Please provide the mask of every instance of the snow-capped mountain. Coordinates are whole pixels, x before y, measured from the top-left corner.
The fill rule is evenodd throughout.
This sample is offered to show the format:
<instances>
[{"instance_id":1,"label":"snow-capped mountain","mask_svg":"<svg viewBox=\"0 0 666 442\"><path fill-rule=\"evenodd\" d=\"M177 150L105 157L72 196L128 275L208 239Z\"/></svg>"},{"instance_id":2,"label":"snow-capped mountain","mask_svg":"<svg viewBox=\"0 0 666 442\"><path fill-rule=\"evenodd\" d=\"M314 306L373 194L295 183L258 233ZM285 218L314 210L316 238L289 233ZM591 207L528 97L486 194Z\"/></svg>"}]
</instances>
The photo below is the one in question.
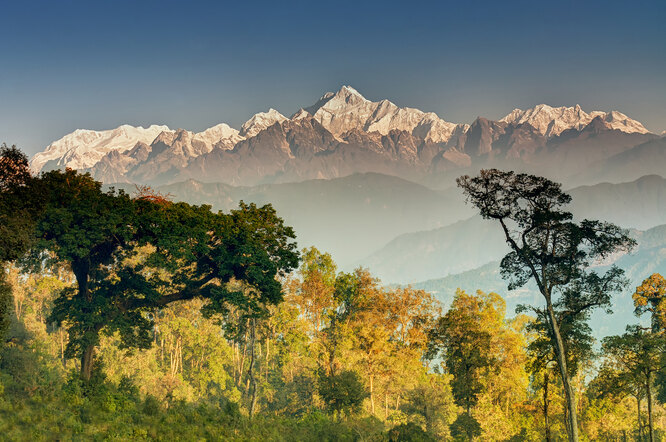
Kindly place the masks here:
<instances>
[{"instance_id":1,"label":"snow-capped mountain","mask_svg":"<svg viewBox=\"0 0 666 442\"><path fill-rule=\"evenodd\" d=\"M212 150L212 147L218 147L227 149L231 149L238 142L244 138L239 135L239 131L231 127L224 122L193 135L193 140L199 141L211 147L208 151Z\"/></svg>"},{"instance_id":2,"label":"snow-capped mountain","mask_svg":"<svg viewBox=\"0 0 666 442\"><path fill-rule=\"evenodd\" d=\"M597 116L607 123L609 128L619 130L626 133L639 133L644 134L649 132L640 122L636 121L617 111L606 112L600 111L594 111L587 113L578 105L571 107L552 107L545 104L541 104L528 110L515 109L498 121L514 124L528 123L538 130L540 134L549 138L569 129L575 129L580 130L587 125Z\"/></svg>"},{"instance_id":3,"label":"snow-capped mountain","mask_svg":"<svg viewBox=\"0 0 666 442\"><path fill-rule=\"evenodd\" d=\"M387 135L391 130L397 130L409 132L425 140L437 143L448 142L455 133L462 133L468 126L445 121L432 112L426 113L417 109L409 108L401 108L387 100L376 102L369 101L351 86L344 86L337 92L326 92L317 103L296 113L294 117L302 118L305 112L309 113L327 129L337 136L341 135L352 129L359 129L368 132L378 132L383 135Z\"/></svg>"},{"instance_id":4,"label":"snow-capped mountain","mask_svg":"<svg viewBox=\"0 0 666 442\"><path fill-rule=\"evenodd\" d=\"M159 125L152 125L147 128L123 125L115 129L98 131L79 129L50 144L44 151L35 155L31 162L31 169L35 172L42 170L47 163L52 162L52 168L61 167L68 167L76 169L84 169L92 167L98 162L109 152L115 150L122 152L131 149L139 142L150 143L161 133L171 131L167 126Z\"/></svg>"},{"instance_id":5,"label":"snow-capped mountain","mask_svg":"<svg viewBox=\"0 0 666 442\"><path fill-rule=\"evenodd\" d=\"M526 110L516 109L498 122L479 117L470 125L447 122L434 113L406 107L402 108L387 100L370 101L350 86L343 86L336 92L327 92L314 105L300 109L289 118L272 108L254 115L237 130L223 123L197 133L182 129L172 130L165 126L135 127L126 125L107 131L78 130L54 142L32 159L32 171L69 167L89 172L103 182L167 183L188 178L239 185L296 181L313 178L329 179L359 172L377 172L419 181L448 180L445 176L480 167L498 167L524 169L562 179L583 174L588 167L655 138L642 124L619 112L583 111L580 106L555 108L545 105Z\"/></svg>"},{"instance_id":6,"label":"snow-capped mountain","mask_svg":"<svg viewBox=\"0 0 666 442\"><path fill-rule=\"evenodd\" d=\"M276 123L285 121L287 118L276 110L271 108L266 112L261 112L256 114L247 121L241 126L240 135L244 138L249 138L255 136L260 132Z\"/></svg>"},{"instance_id":7,"label":"snow-capped mountain","mask_svg":"<svg viewBox=\"0 0 666 442\"><path fill-rule=\"evenodd\" d=\"M209 152L215 147L226 149L231 149L239 141L243 139L237 130L223 123L217 125L198 133L180 130L175 131L164 125L152 125L147 128L123 125L115 129L98 131L79 129L50 144L44 151L35 155L31 161L31 169L36 173L45 168L49 169L63 167L67 167L80 170L93 168L108 154L112 152L121 153L129 152L138 144L150 145L160 136L162 141L169 140L169 144L173 143L180 132L178 147L186 156L193 157Z\"/></svg>"}]
</instances>

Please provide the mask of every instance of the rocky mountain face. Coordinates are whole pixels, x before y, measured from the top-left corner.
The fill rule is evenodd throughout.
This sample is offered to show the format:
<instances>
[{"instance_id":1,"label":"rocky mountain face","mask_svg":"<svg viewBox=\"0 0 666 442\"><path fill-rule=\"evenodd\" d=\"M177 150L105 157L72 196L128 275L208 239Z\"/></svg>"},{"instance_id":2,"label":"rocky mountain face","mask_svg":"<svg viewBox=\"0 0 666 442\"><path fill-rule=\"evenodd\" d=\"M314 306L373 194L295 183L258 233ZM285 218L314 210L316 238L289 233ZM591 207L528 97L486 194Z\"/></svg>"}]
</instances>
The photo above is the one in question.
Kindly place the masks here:
<instances>
[{"instance_id":1,"label":"rocky mountain face","mask_svg":"<svg viewBox=\"0 0 666 442\"><path fill-rule=\"evenodd\" d=\"M401 108L387 100L376 102L368 100L352 87L344 86L339 91L324 94L314 105L301 109L289 118L272 109L256 114L236 130L223 123L196 134L183 129L172 130L164 126L151 126L147 129L124 126L107 131L78 130L53 143L33 158L31 165L35 172L58 167L70 167L90 172L94 177L107 183L127 182L161 184L193 179L239 185L286 182L320 178L330 179L355 173L374 172L397 176L420 182L448 181L451 176L482 167L505 167L536 172L561 180L578 176L587 169L657 137L649 132L638 122L616 111L587 113L578 106L553 108L544 104L525 110L516 109L498 122L478 117L471 125L450 123L434 114L407 107Z\"/></svg>"}]
</instances>

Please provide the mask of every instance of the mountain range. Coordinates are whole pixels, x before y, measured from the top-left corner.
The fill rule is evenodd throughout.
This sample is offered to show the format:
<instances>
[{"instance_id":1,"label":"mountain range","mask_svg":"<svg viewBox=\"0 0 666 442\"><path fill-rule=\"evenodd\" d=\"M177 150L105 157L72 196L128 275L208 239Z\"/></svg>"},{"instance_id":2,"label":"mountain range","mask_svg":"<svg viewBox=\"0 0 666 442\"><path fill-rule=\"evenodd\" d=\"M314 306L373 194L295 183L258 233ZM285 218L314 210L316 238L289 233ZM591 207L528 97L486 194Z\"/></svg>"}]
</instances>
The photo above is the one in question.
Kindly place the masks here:
<instances>
[{"instance_id":1,"label":"mountain range","mask_svg":"<svg viewBox=\"0 0 666 442\"><path fill-rule=\"evenodd\" d=\"M451 177L475 171L482 167L501 167L529 171L578 184L595 183L584 172L596 168L603 174L603 163L644 143L663 143L663 139L651 133L640 123L617 111L583 111L578 105L571 107L551 107L543 104L527 110L516 109L496 122L480 117L470 124L450 123L433 113L396 105L388 100L369 101L351 86L344 86L336 92L327 92L313 105L302 108L288 118L273 109L255 114L237 130L223 123L198 133L154 125L147 128L126 126L106 131L77 130L52 143L31 160L33 172L58 168L69 167L89 172L104 183L134 183L167 184L191 179L245 186L343 177L355 173L373 172L396 176L438 188L451 186ZM554 161L561 166L552 168Z\"/></svg>"}]
</instances>

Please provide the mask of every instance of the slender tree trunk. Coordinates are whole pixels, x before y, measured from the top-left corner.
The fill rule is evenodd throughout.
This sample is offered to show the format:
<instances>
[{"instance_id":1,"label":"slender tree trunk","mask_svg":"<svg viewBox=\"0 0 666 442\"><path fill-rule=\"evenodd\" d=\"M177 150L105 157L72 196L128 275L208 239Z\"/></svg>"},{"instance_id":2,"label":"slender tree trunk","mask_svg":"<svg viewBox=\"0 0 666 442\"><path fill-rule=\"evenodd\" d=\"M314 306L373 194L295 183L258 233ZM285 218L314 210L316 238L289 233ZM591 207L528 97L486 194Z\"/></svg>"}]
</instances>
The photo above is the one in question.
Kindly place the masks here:
<instances>
[{"instance_id":1,"label":"slender tree trunk","mask_svg":"<svg viewBox=\"0 0 666 442\"><path fill-rule=\"evenodd\" d=\"M251 336L250 361L248 370L249 370L248 376L249 378L250 392L250 396L249 417L252 418L254 414L256 403L256 380L254 374L255 352L255 318L252 319Z\"/></svg>"},{"instance_id":2,"label":"slender tree trunk","mask_svg":"<svg viewBox=\"0 0 666 442\"><path fill-rule=\"evenodd\" d=\"M549 419L549 399L548 395L549 391L549 372L547 366L544 373L544 380L543 403L543 409L545 432L545 441L550 442L551 440L550 428Z\"/></svg>"},{"instance_id":3,"label":"slender tree trunk","mask_svg":"<svg viewBox=\"0 0 666 442\"><path fill-rule=\"evenodd\" d=\"M643 433L643 429L641 411L641 405L640 396L638 395L636 396L637 404L637 416L638 432L639 440L642 441L644 440Z\"/></svg>"},{"instance_id":4,"label":"slender tree trunk","mask_svg":"<svg viewBox=\"0 0 666 442\"><path fill-rule=\"evenodd\" d=\"M551 329L553 342L565 394L569 418L567 424L567 429L568 437L571 442L578 442L579 438L578 434L577 415L575 396L570 380L567 368L567 363L563 340L559 328L549 296L546 296L547 306Z\"/></svg>"},{"instance_id":5,"label":"slender tree trunk","mask_svg":"<svg viewBox=\"0 0 666 442\"><path fill-rule=\"evenodd\" d=\"M373 386L374 382L374 375L371 374L369 378L370 390L371 413L374 417L375 413L374 394L374 390Z\"/></svg>"},{"instance_id":6,"label":"slender tree trunk","mask_svg":"<svg viewBox=\"0 0 666 442\"><path fill-rule=\"evenodd\" d=\"M648 416L649 438L649 442L655 442L654 435L653 417L652 408L652 398L651 377L651 373L648 373L647 378L646 388L647 394Z\"/></svg>"},{"instance_id":7,"label":"slender tree trunk","mask_svg":"<svg viewBox=\"0 0 666 442\"><path fill-rule=\"evenodd\" d=\"M60 341L61 359L63 366L64 369L67 369L67 365L65 355L64 334L62 328L60 328L58 334L59 332Z\"/></svg>"}]
</instances>

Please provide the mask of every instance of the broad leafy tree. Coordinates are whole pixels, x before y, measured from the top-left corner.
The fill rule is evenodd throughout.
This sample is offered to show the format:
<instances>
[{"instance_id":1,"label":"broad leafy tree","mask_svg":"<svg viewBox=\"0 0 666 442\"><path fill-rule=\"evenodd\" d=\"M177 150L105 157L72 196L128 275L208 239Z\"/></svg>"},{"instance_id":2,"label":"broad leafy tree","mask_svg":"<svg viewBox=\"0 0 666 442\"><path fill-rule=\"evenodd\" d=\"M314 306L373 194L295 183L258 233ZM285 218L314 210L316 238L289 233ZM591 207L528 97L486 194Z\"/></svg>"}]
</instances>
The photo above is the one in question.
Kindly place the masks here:
<instances>
[{"instance_id":1,"label":"broad leafy tree","mask_svg":"<svg viewBox=\"0 0 666 442\"><path fill-rule=\"evenodd\" d=\"M610 308L612 294L619 291L626 284L621 270L613 267L602 275L588 269L590 265L616 252L630 249L635 243L624 230L610 223L590 220L575 222L571 213L563 209L571 200L571 196L561 190L561 185L542 177L490 169L484 170L477 177L463 176L456 180L469 202L478 208L483 218L497 221L501 227L510 250L501 263L501 275L509 281L509 289L519 288L533 280L544 299L551 341L558 364L567 401L569 415L568 434L570 440L578 441L576 402L567 364L565 337L562 333L555 306L558 298L566 296L566 308L573 314L599 308Z\"/></svg>"},{"instance_id":2,"label":"broad leafy tree","mask_svg":"<svg viewBox=\"0 0 666 442\"><path fill-rule=\"evenodd\" d=\"M81 376L88 381L91 377L94 352L100 333L119 332L124 346L145 348L151 345L152 312L173 302L198 298L206 299L205 311L209 313L224 312L231 306L248 311L259 311L266 305L280 302L282 295L281 286L276 278L292 270L298 262L293 230L285 225L270 205L262 207L241 203L239 208L228 214L212 212L209 206L194 206L151 197L144 193L134 199L122 192L103 191L100 184L87 175L69 170L46 172L32 184L32 192L44 196L45 207L36 224L36 242L32 247L34 263L42 264L46 252L55 262L69 265L76 278L76 286L61 291L49 320L69 326L68 355L81 357ZM260 295L248 298L242 291L227 288L232 279L245 282Z\"/></svg>"}]
</instances>

